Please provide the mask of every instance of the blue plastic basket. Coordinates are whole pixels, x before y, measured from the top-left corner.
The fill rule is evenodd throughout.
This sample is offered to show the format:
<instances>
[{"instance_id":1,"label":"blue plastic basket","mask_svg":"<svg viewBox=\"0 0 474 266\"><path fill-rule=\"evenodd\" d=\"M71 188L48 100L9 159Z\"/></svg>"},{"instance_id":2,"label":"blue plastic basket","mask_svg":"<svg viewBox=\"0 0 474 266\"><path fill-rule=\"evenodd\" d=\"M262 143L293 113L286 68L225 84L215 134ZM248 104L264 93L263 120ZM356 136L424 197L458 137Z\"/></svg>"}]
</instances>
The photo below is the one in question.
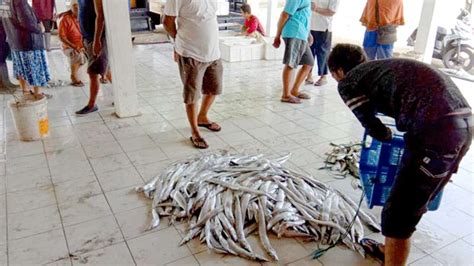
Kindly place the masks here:
<instances>
[{"instance_id":1,"label":"blue plastic basket","mask_svg":"<svg viewBox=\"0 0 474 266\"><path fill-rule=\"evenodd\" d=\"M365 132L363 139L363 145L359 165L360 179L365 191L365 195L369 208L376 206L384 206L388 197L398 171L398 166L402 157L404 149L404 143L403 134L399 132L392 126L388 125L392 130L393 134L393 138L391 142L381 142L374 139ZM432 211L437 210L440 204L443 192L442 190L428 205L428 210Z\"/></svg>"}]
</instances>

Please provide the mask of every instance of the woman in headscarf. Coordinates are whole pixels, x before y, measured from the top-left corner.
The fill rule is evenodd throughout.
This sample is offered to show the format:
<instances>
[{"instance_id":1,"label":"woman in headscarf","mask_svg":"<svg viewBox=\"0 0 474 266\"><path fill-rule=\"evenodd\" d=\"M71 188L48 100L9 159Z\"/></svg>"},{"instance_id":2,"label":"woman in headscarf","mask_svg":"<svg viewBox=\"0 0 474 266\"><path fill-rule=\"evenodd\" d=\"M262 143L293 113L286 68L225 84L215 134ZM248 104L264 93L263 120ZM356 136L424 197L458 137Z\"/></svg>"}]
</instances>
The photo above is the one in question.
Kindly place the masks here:
<instances>
[{"instance_id":1,"label":"woman in headscarf","mask_svg":"<svg viewBox=\"0 0 474 266\"><path fill-rule=\"evenodd\" d=\"M35 15L33 10L26 0L14 0L9 3L10 12L2 18L7 37L11 50L13 64L14 76L19 80L20 86L25 94L30 93L39 99L46 95L49 99L52 96L41 93L41 87L45 87L51 79L47 63L45 48L43 40L44 28ZM33 86L33 91L29 91L30 86Z\"/></svg>"}]
</instances>

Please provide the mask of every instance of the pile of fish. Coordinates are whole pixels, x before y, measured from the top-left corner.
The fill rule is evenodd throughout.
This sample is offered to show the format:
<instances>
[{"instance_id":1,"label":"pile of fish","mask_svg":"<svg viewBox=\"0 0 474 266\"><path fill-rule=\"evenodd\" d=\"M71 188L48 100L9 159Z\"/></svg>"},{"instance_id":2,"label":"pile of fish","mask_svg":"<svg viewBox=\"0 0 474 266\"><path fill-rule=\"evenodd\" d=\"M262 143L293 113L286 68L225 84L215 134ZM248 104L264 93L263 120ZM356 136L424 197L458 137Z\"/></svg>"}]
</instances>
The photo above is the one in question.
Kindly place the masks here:
<instances>
[{"instance_id":1,"label":"pile of fish","mask_svg":"<svg viewBox=\"0 0 474 266\"><path fill-rule=\"evenodd\" d=\"M153 200L151 229L159 226L161 216L170 216L170 221L188 221L188 231L181 245L197 237L211 250L221 253L232 254L254 260L268 261L264 255L255 253L247 238L250 234L257 232L263 248L270 258L278 261L278 255L270 243L267 231L271 231L279 237L301 237L326 244L333 244L342 242L352 249L360 251L360 247L356 244L364 235L364 224L374 231L379 231L380 229L375 217L359 209L358 204L345 195L313 178L283 167L282 165L291 155L275 158L266 158L262 155L232 155L225 153L202 155L196 158L174 163L163 172L136 190Z\"/></svg>"},{"instance_id":2,"label":"pile of fish","mask_svg":"<svg viewBox=\"0 0 474 266\"><path fill-rule=\"evenodd\" d=\"M358 164L360 160L360 153L362 146L361 144L355 144L351 143L347 144L338 144L330 143L332 148L329 152L325 153L326 157L325 162L326 165L320 168L330 170L337 177L345 178L349 174L356 178L359 178Z\"/></svg>"}]
</instances>

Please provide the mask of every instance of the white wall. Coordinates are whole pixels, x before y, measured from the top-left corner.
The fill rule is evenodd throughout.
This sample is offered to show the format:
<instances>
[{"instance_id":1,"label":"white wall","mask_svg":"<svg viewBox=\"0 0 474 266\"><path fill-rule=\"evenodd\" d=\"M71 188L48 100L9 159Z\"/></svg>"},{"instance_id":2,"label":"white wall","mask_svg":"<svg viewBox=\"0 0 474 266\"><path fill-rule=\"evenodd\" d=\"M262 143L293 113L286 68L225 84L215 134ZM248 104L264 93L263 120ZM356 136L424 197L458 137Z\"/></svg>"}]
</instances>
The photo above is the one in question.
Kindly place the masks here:
<instances>
[{"instance_id":1,"label":"white wall","mask_svg":"<svg viewBox=\"0 0 474 266\"><path fill-rule=\"evenodd\" d=\"M341 40L350 41L356 43L362 43L363 36L365 29L359 21L361 15L367 0L340 0L338 12L335 14L333 32L335 40ZM423 0L404 0L404 13L406 25L399 28L399 40L395 46L401 47L406 46L406 40L417 26L418 26ZM441 25L447 26L449 28L453 25L460 8L464 7L465 0L437 0L439 3L438 7L437 22ZM253 6L253 13L258 16L264 25L267 17L266 10L267 4L269 0L247 0ZM271 0L279 3L278 14L272 17L272 23L276 24L283 5L287 1L283 0ZM275 34L273 31L271 35Z\"/></svg>"}]
</instances>

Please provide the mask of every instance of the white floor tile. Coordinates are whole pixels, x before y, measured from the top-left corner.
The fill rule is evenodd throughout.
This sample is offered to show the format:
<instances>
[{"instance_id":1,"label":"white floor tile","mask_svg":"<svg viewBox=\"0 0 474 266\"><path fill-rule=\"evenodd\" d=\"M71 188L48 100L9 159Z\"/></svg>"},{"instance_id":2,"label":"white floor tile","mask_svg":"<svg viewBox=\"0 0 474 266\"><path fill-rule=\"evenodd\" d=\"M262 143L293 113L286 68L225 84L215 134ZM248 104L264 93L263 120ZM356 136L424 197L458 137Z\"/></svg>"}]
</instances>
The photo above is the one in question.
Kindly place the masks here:
<instances>
[{"instance_id":1,"label":"white floor tile","mask_svg":"<svg viewBox=\"0 0 474 266\"><path fill-rule=\"evenodd\" d=\"M74 265L134 265L133 259L125 243L121 243L99 249L75 256L72 260Z\"/></svg>"},{"instance_id":2,"label":"white floor tile","mask_svg":"<svg viewBox=\"0 0 474 266\"><path fill-rule=\"evenodd\" d=\"M61 223L57 206L55 205L50 206L33 210L8 215L8 236L9 240L13 240L22 238L46 232L56 229L61 228Z\"/></svg>"},{"instance_id":3,"label":"white floor tile","mask_svg":"<svg viewBox=\"0 0 474 266\"><path fill-rule=\"evenodd\" d=\"M474 265L474 255L472 246L461 240L459 240L443 248L436 252L432 254L433 257L444 265ZM452 254L456 254L455 256Z\"/></svg>"},{"instance_id":4,"label":"white floor tile","mask_svg":"<svg viewBox=\"0 0 474 266\"><path fill-rule=\"evenodd\" d=\"M133 167L128 167L120 170L103 173L96 175L99 180L100 184L105 192L107 192L123 188L137 186L143 184L143 181L138 171Z\"/></svg>"},{"instance_id":5,"label":"white floor tile","mask_svg":"<svg viewBox=\"0 0 474 266\"><path fill-rule=\"evenodd\" d=\"M152 145L152 146L145 149L138 150L136 151L126 153L129 157L132 164L136 165L141 164L141 165L146 164L157 162L167 159L168 159L165 153L159 148L154 148L152 147L157 145Z\"/></svg>"},{"instance_id":6,"label":"white floor tile","mask_svg":"<svg viewBox=\"0 0 474 266\"><path fill-rule=\"evenodd\" d=\"M115 214L115 218L116 217L124 235L127 240L153 232L159 230L167 228L170 226L168 217L160 217L160 225L156 228L152 230L146 230L148 229L152 219L151 214L151 210L149 206L144 206L133 209Z\"/></svg>"},{"instance_id":7,"label":"white floor tile","mask_svg":"<svg viewBox=\"0 0 474 266\"><path fill-rule=\"evenodd\" d=\"M8 205L8 214L23 212L40 208L52 205L56 205L56 201L53 188L49 184L48 186L38 187L7 193Z\"/></svg>"},{"instance_id":8,"label":"white floor tile","mask_svg":"<svg viewBox=\"0 0 474 266\"><path fill-rule=\"evenodd\" d=\"M147 199L143 198L140 194L135 191L135 186L131 186L126 188L108 192L106 194L107 199L114 213L117 213L133 209L140 207L145 206L149 203Z\"/></svg>"},{"instance_id":9,"label":"white floor tile","mask_svg":"<svg viewBox=\"0 0 474 266\"><path fill-rule=\"evenodd\" d=\"M59 205L63 222L65 226L77 224L96 219L102 217L107 216L112 214L109 206L103 194L98 195L90 197L86 196L73 201L65 202Z\"/></svg>"},{"instance_id":10,"label":"white floor tile","mask_svg":"<svg viewBox=\"0 0 474 266\"><path fill-rule=\"evenodd\" d=\"M60 228L57 230L51 231L37 235L12 241L9 244L9 263L12 265L32 265L53 263L69 257L63 232Z\"/></svg>"},{"instance_id":11,"label":"white floor tile","mask_svg":"<svg viewBox=\"0 0 474 266\"><path fill-rule=\"evenodd\" d=\"M165 229L139 237L128 241L131 250L137 264L137 265L164 264L175 261L181 258L187 257L191 255L189 249L185 246L180 246L178 245L181 240L181 237L174 227L170 227ZM162 240L166 239L166 241Z\"/></svg>"},{"instance_id":12,"label":"white floor tile","mask_svg":"<svg viewBox=\"0 0 474 266\"><path fill-rule=\"evenodd\" d=\"M91 251L110 246L117 243L123 242L123 238L113 216L108 216L99 219L71 226L66 226L65 230L68 243L71 254L77 256Z\"/></svg>"},{"instance_id":13,"label":"white floor tile","mask_svg":"<svg viewBox=\"0 0 474 266\"><path fill-rule=\"evenodd\" d=\"M90 159L90 161L94 170L96 174L99 174L118 170L132 166L130 161L126 156L125 154L116 154L114 155L110 155L105 157L93 159Z\"/></svg>"}]
</instances>

